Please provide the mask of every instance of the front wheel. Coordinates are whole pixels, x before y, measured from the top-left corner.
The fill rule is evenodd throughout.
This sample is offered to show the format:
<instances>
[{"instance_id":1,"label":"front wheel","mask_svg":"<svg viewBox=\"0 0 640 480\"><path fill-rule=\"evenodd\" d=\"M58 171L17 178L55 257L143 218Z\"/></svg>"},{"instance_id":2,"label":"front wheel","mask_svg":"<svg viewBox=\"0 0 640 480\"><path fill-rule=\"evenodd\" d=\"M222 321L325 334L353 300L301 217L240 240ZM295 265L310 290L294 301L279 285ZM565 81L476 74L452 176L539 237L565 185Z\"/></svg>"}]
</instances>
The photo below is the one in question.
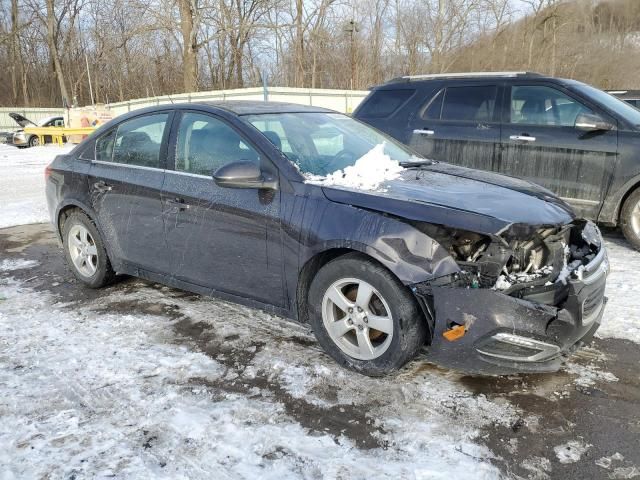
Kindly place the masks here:
<instances>
[{"instance_id":1,"label":"front wheel","mask_svg":"<svg viewBox=\"0 0 640 480\"><path fill-rule=\"evenodd\" d=\"M378 376L397 370L414 357L427 340L427 326L419 307L412 295L388 270L360 254L348 254L332 261L321 268L312 282L309 293L309 319L317 339L326 352L341 365L367 375Z\"/></svg>"},{"instance_id":2,"label":"front wheel","mask_svg":"<svg viewBox=\"0 0 640 480\"><path fill-rule=\"evenodd\" d=\"M640 250L640 188L638 188L629 195L623 205L620 216L620 225L624 235L634 248Z\"/></svg>"},{"instance_id":3,"label":"front wheel","mask_svg":"<svg viewBox=\"0 0 640 480\"><path fill-rule=\"evenodd\" d=\"M39 137L36 135L32 135L28 143L30 147L35 147L40 145Z\"/></svg>"}]
</instances>

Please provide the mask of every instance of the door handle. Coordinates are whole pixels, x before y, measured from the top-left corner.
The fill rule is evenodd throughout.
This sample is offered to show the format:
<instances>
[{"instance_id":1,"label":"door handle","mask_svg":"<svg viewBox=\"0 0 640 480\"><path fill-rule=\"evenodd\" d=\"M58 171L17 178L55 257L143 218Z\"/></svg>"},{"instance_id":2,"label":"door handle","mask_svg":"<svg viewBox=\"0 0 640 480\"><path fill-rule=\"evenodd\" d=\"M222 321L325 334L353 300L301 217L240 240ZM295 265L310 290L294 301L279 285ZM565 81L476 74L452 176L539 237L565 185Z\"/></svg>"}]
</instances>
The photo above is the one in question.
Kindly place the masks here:
<instances>
[{"instance_id":1,"label":"door handle","mask_svg":"<svg viewBox=\"0 0 640 480\"><path fill-rule=\"evenodd\" d=\"M93 183L92 188L93 186L93 190L99 193L105 193L113 190L112 186L103 181L100 181Z\"/></svg>"},{"instance_id":2,"label":"door handle","mask_svg":"<svg viewBox=\"0 0 640 480\"><path fill-rule=\"evenodd\" d=\"M165 200L165 203L171 206L176 208L180 211L182 211L186 210L190 208L190 205L185 203L183 198L176 198L174 199L169 199Z\"/></svg>"},{"instance_id":3,"label":"door handle","mask_svg":"<svg viewBox=\"0 0 640 480\"><path fill-rule=\"evenodd\" d=\"M528 135L513 135L509 137L511 140L518 141L531 142L535 142L537 137L533 137Z\"/></svg>"},{"instance_id":4,"label":"door handle","mask_svg":"<svg viewBox=\"0 0 640 480\"><path fill-rule=\"evenodd\" d=\"M426 129L416 129L412 131L414 132L412 133L422 135L426 135L430 136L435 134L435 132L434 130Z\"/></svg>"}]
</instances>

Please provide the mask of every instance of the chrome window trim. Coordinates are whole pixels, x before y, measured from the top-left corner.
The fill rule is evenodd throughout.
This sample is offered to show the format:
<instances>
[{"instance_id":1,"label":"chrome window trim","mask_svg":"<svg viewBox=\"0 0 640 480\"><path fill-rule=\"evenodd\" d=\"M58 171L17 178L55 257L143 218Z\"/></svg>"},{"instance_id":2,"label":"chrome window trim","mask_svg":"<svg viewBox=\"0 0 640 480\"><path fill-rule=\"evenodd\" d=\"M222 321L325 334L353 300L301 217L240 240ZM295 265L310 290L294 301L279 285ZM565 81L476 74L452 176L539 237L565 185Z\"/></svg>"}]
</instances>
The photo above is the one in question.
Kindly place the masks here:
<instances>
[{"instance_id":1,"label":"chrome window trim","mask_svg":"<svg viewBox=\"0 0 640 480\"><path fill-rule=\"evenodd\" d=\"M103 165L107 165L137 169L151 171L166 172L167 170L162 168L154 167L140 166L142 165L125 164L116 162L112 162L97 160L91 160L91 164L92 163Z\"/></svg>"},{"instance_id":2,"label":"chrome window trim","mask_svg":"<svg viewBox=\"0 0 640 480\"><path fill-rule=\"evenodd\" d=\"M165 170L166 173L171 173L186 176L198 178L202 178L210 180L213 180L213 177L211 176L204 175L188 172L176 170Z\"/></svg>"}]
</instances>

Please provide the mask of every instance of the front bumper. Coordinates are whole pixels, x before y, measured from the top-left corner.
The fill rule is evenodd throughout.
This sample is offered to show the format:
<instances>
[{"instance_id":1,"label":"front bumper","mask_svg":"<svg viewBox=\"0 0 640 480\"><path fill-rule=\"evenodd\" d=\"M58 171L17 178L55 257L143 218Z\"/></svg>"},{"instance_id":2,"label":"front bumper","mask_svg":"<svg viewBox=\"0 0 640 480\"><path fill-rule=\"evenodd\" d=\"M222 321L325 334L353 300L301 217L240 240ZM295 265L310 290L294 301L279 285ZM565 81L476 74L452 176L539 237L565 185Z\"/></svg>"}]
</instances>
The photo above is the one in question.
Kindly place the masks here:
<instances>
[{"instance_id":1,"label":"front bumper","mask_svg":"<svg viewBox=\"0 0 640 480\"><path fill-rule=\"evenodd\" d=\"M571 278L565 283L557 282L534 294L517 298L489 289L481 289L431 286L428 294L420 289L420 285L414 285L413 291L426 309L431 310L434 318L432 341L429 347L429 360L441 365L470 373L497 375L525 372L546 372L558 370L567 356L591 339L601 322L607 300L604 293L609 266L606 251L603 246L599 253L582 271L580 278ZM448 341L442 334L455 325L465 326L465 334L456 340ZM562 299L554 306L543 304L536 300L550 297Z\"/></svg>"}]
</instances>

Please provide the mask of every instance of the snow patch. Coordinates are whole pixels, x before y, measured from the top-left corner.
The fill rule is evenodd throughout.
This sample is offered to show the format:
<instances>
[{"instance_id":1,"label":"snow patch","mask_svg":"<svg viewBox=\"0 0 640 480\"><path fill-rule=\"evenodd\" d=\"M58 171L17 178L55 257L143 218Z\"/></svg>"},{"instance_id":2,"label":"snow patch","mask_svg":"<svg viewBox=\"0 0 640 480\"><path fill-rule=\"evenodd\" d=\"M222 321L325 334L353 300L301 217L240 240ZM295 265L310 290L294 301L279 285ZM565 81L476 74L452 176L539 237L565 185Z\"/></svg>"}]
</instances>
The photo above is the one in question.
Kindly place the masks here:
<instances>
[{"instance_id":1,"label":"snow patch","mask_svg":"<svg viewBox=\"0 0 640 480\"><path fill-rule=\"evenodd\" d=\"M609 300L605 308L602 324L596 333L597 338L617 338L629 340L636 343L640 343L640 318L638 314L640 306L638 291L639 287L640 253L631 248L624 238L618 234L614 236L608 236L605 240L610 266L610 271L607 281L605 294Z\"/></svg>"},{"instance_id":2,"label":"snow patch","mask_svg":"<svg viewBox=\"0 0 640 480\"><path fill-rule=\"evenodd\" d=\"M579 461L584 453L592 446L580 440L572 440L564 444L554 447L554 451L560 463L565 464L575 463Z\"/></svg>"},{"instance_id":3,"label":"snow patch","mask_svg":"<svg viewBox=\"0 0 640 480\"><path fill-rule=\"evenodd\" d=\"M338 186L362 190L376 190L383 182L397 178L404 169L400 165L398 161L392 159L384 150L386 144L382 143L377 145L364 155L357 160L354 165L346 167L344 170L338 170L324 177L315 175L305 174L307 183L311 183L323 186Z\"/></svg>"},{"instance_id":4,"label":"snow patch","mask_svg":"<svg viewBox=\"0 0 640 480\"><path fill-rule=\"evenodd\" d=\"M0 264L0 272L6 272L24 269L32 268L38 265L38 262L34 260L18 259L4 259Z\"/></svg>"},{"instance_id":5,"label":"snow patch","mask_svg":"<svg viewBox=\"0 0 640 480\"><path fill-rule=\"evenodd\" d=\"M613 373L598 370L594 365L580 365L570 361L566 363L565 370L569 373L578 377L574 381L575 384L582 387L590 387L599 382L616 382L619 380Z\"/></svg>"}]
</instances>

